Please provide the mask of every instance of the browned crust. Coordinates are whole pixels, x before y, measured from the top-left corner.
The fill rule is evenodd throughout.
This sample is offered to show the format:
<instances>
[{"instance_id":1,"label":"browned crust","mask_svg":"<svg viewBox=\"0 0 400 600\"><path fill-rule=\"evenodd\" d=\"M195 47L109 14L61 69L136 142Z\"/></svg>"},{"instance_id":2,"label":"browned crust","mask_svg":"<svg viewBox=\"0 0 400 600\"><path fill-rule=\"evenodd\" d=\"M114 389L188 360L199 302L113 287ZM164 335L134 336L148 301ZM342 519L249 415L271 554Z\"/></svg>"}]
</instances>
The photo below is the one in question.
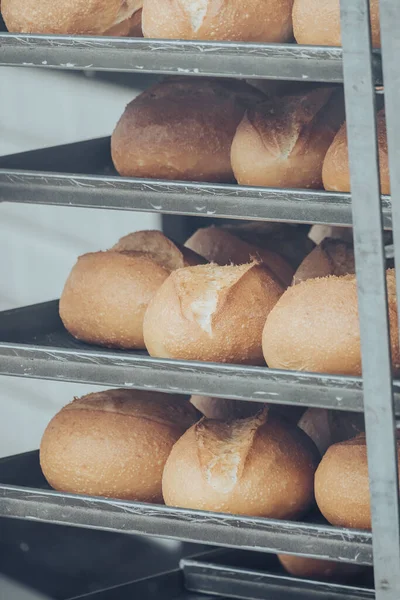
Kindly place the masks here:
<instances>
[{"instance_id":1,"label":"browned crust","mask_svg":"<svg viewBox=\"0 0 400 600\"><path fill-rule=\"evenodd\" d=\"M361 529L371 529L369 481L368 473L367 454L365 436L361 435L351 440L336 444L329 448L318 468L315 477L315 492L318 505L322 513L330 523L337 526ZM398 454L400 459L400 450L398 442Z\"/></svg>"},{"instance_id":2,"label":"browned crust","mask_svg":"<svg viewBox=\"0 0 400 600\"><path fill-rule=\"evenodd\" d=\"M343 124L334 139L325 157L323 168L323 183L326 190L350 192L350 176L346 124ZM379 156L380 165L381 191L384 194L390 194L390 185L388 155L388 149L386 132L385 111L381 109L377 116L377 125Z\"/></svg>"},{"instance_id":3,"label":"browned crust","mask_svg":"<svg viewBox=\"0 0 400 600\"><path fill-rule=\"evenodd\" d=\"M342 277L328 277L308 280L288 289L283 295L267 318L263 333L263 349L266 362L272 368L351 375L361 375L360 338L356 278L350 275ZM388 270L387 274L393 369L397 373L400 367L396 297L394 270Z\"/></svg>"},{"instance_id":4,"label":"browned crust","mask_svg":"<svg viewBox=\"0 0 400 600\"><path fill-rule=\"evenodd\" d=\"M295 285L308 279L325 277L331 275L341 276L355 273L355 265L354 250L352 244L339 239L325 238L303 261L296 272L293 279L293 284Z\"/></svg>"},{"instance_id":5,"label":"browned crust","mask_svg":"<svg viewBox=\"0 0 400 600\"><path fill-rule=\"evenodd\" d=\"M236 129L247 107L264 97L260 92L243 82L219 81L205 79L183 80L179 78L173 78L168 81L157 84L133 100L126 108L113 133L111 143L112 156L115 167L120 174L126 176L181 180L189 180L219 182L230 182L234 180L230 160L230 149Z\"/></svg>"},{"instance_id":6,"label":"browned crust","mask_svg":"<svg viewBox=\"0 0 400 600\"><path fill-rule=\"evenodd\" d=\"M342 91L335 88L319 87L310 91L271 99L256 107L248 110L238 128L232 144L231 155L232 169L239 184L284 188L322 188L322 168L324 157L344 119L344 103Z\"/></svg>"},{"instance_id":7,"label":"browned crust","mask_svg":"<svg viewBox=\"0 0 400 600\"><path fill-rule=\"evenodd\" d=\"M190 360L201 360L211 362L225 362L241 364L263 364L261 345L261 333L267 315L284 290L266 268L253 263L239 267L219 267L208 265L175 271L171 275L160 288L149 305L144 320L144 336L146 347L150 355L166 358L180 358ZM218 294L218 303L212 314L212 334L203 329L189 308L194 297L193 290L197 293L204 289L204 268L211 272L215 269L237 269L238 277L237 281ZM182 280L183 274L187 282L183 285Z\"/></svg>"},{"instance_id":8,"label":"browned crust","mask_svg":"<svg viewBox=\"0 0 400 600\"><path fill-rule=\"evenodd\" d=\"M282 286L287 287L291 282L293 275L293 270L289 263L278 254L265 248L261 248L244 241L230 233L226 230L212 226L199 229L186 241L185 246L204 257L209 261L223 266L231 264L238 265L244 264L254 260L261 262L273 273Z\"/></svg>"},{"instance_id":9,"label":"browned crust","mask_svg":"<svg viewBox=\"0 0 400 600\"><path fill-rule=\"evenodd\" d=\"M307 438L300 430L273 418L265 419L259 415L240 421L222 422L203 420L186 432L174 446L164 470L163 479L163 494L166 504L187 508L274 518L296 518L309 508L313 501L313 478L316 460ZM190 477L190 485L185 484Z\"/></svg>"},{"instance_id":10,"label":"browned crust","mask_svg":"<svg viewBox=\"0 0 400 600\"><path fill-rule=\"evenodd\" d=\"M2 15L9 31L19 33L39 33L70 34L77 35L81 34L98 35L130 35L136 32L142 6L142 0L129 0L121 7L121 0L40 0L2 0Z\"/></svg>"},{"instance_id":11,"label":"browned crust","mask_svg":"<svg viewBox=\"0 0 400 600\"><path fill-rule=\"evenodd\" d=\"M183 39L248 41L259 42L284 42L290 40L292 36L292 19L291 15L293 0L269 0L267 10L264 0L246 0L245 10L241 0L209 0L205 2L204 13L201 6L193 22L191 16L191 5L195 11L197 5L189 0L146 0L143 10L143 30L145 37Z\"/></svg>"},{"instance_id":12,"label":"browned crust","mask_svg":"<svg viewBox=\"0 0 400 600\"><path fill-rule=\"evenodd\" d=\"M341 46L340 19L340 0L294 0L293 9L293 23L294 35L298 43L308 45L337 46ZM372 28L372 39L374 47L380 47L379 0L370 0L370 4Z\"/></svg>"},{"instance_id":13,"label":"browned crust","mask_svg":"<svg viewBox=\"0 0 400 600\"><path fill-rule=\"evenodd\" d=\"M111 497L149 502L162 502L161 481L163 468L172 446L189 426L199 418L194 408L181 396L126 390L110 390L99 394L91 394L75 401L60 411L50 422L43 436L40 449L40 460L43 473L52 487L64 492Z\"/></svg>"}]
</instances>

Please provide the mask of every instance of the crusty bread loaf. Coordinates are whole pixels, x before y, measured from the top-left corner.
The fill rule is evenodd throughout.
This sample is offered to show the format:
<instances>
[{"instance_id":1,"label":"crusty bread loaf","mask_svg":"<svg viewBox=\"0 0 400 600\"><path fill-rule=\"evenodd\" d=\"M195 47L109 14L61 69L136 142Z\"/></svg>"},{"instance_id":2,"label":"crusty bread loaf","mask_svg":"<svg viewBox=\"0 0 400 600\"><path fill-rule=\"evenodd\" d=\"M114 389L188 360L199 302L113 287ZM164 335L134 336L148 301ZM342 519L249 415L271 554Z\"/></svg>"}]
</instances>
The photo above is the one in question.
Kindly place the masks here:
<instances>
[{"instance_id":1,"label":"crusty bread loaf","mask_svg":"<svg viewBox=\"0 0 400 600\"><path fill-rule=\"evenodd\" d=\"M371 529L370 497L366 441L364 434L360 435L350 440L332 445L326 453L319 466L315 476L315 494L320 511L330 523L337 526L361 529ZM400 460L400 445L397 441L398 456Z\"/></svg>"},{"instance_id":2,"label":"crusty bread loaf","mask_svg":"<svg viewBox=\"0 0 400 600\"><path fill-rule=\"evenodd\" d=\"M114 35L140 35L140 15L143 2L139 0L127 0L123 2L116 0L2 0L2 15L9 31L19 33L67 34Z\"/></svg>"},{"instance_id":3,"label":"crusty bread loaf","mask_svg":"<svg viewBox=\"0 0 400 600\"><path fill-rule=\"evenodd\" d=\"M236 129L246 109L254 103L263 99L264 95L253 87L239 81L224 80L171 78L166 81L157 84L144 92L130 103L119 121L112 136L111 145L112 157L116 170L123 176L218 182L229 182L234 180L230 160L230 149Z\"/></svg>"},{"instance_id":4,"label":"crusty bread loaf","mask_svg":"<svg viewBox=\"0 0 400 600\"><path fill-rule=\"evenodd\" d=\"M203 419L187 431L174 446L165 466L162 487L165 504L186 508L273 518L295 518L306 512L313 502L313 478L317 462L313 445L306 435L297 428L273 418L268 418L268 410L264 410L253 417L227 422Z\"/></svg>"},{"instance_id":5,"label":"crusty bread loaf","mask_svg":"<svg viewBox=\"0 0 400 600\"><path fill-rule=\"evenodd\" d=\"M265 360L271 368L350 375L361 375L361 356L357 290L356 279L354 275L340 277L332 276L324 278L310 279L298 285L288 288L269 315L263 331L263 348ZM389 318L390 322L392 358L395 373L399 372L400 366L395 275L393 270L389 269L387 273Z\"/></svg>"},{"instance_id":6,"label":"crusty bread loaf","mask_svg":"<svg viewBox=\"0 0 400 600\"><path fill-rule=\"evenodd\" d=\"M326 190L346 192L350 192L350 175L348 149L348 142L346 124L342 125L326 154L323 167L323 184ZM390 194L390 185L388 155L388 148L386 131L385 110L380 110L377 116L377 127L380 168L381 188L382 194Z\"/></svg>"},{"instance_id":7,"label":"crusty bread loaf","mask_svg":"<svg viewBox=\"0 0 400 600\"><path fill-rule=\"evenodd\" d=\"M292 37L292 10L293 0L247 0L245 5L239 0L144 0L143 11L143 30L145 37L204 40L221 40L263 42L286 42Z\"/></svg>"},{"instance_id":8,"label":"crusty bread loaf","mask_svg":"<svg viewBox=\"0 0 400 600\"><path fill-rule=\"evenodd\" d=\"M322 166L326 153L345 118L343 92L336 88L318 87L311 90L271 99L247 111L238 127L232 144L231 155L232 168L238 184L284 188L322 188Z\"/></svg>"},{"instance_id":9,"label":"crusty bread loaf","mask_svg":"<svg viewBox=\"0 0 400 600\"><path fill-rule=\"evenodd\" d=\"M339 239L325 238L303 261L295 273L293 280L294 285L300 283L309 279L325 277L331 275L341 276L355 273L355 265L354 250L352 244Z\"/></svg>"},{"instance_id":10,"label":"crusty bread loaf","mask_svg":"<svg viewBox=\"0 0 400 600\"><path fill-rule=\"evenodd\" d=\"M294 0L293 11L293 23L294 35L298 44L329 46L341 46L340 0ZM379 0L370 0L371 19L372 29L372 42L375 47L380 47Z\"/></svg>"},{"instance_id":11,"label":"crusty bread loaf","mask_svg":"<svg viewBox=\"0 0 400 600\"><path fill-rule=\"evenodd\" d=\"M252 263L241 266L231 266L203 265L174 271L159 289L150 303L145 315L143 330L146 347L151 356L213 362L223 362L243 364L263 364L261 344L261 336L266 317L284 290L266 267Z\"/></svg>"},{"instance_id":12,"label":"crusty bread loaf","mask_svg":"<svg viewBox=\"0 0 400 600\"><path fill-rule=\"evenodd\" d=\"M286 571L295 577L302 577L310 579L326 581L346 581L363 572L367 568L357 565L325 560L308 558L294 555L278 555L278 559Z\"/></svg>"},{"instance_id":13,"label":"crusty bread loaf","mask_svg":"<svg viewBox=\"0 0 400 600\"><path fill-rule=\"evenodd\" d=\"M143 328L143 319L148 304L156 291L167 278L172 270L191 265L197 260L198 264L204 262L203 257L198 257L188 249L180 249L159 231L146 231L133 233L121 239L112 251L90 253L79 257L68 278L60 299L60 316L67 330L76 338L89 343L119 348L144 349Z\"/></svg>"},{"instance_id":14,"label":"crusty bread loaf","mask_svg":"<svg viewBox=\"0 0 400 600\"><path fill-rule=\"evenodd\" d=\"M195 423L199 416L196 410L184 397L159 393L128 390L109 390L87 395L65 406L50 422L42 438L40 449L40 461L43 472L50 485L56 489L65 492L152 502L162 502L161 482L164 465L173 445L189 426Z\"/></svg>"},{"instance_id":15,"label":"crusty bread loaf","mask_svg":"<svg viewBox=\"0 0 400 600\"><path fill-rule=\"evenodd\" d=\"M256 260L267 266L284 288L290 285L293 275L293 268L279 254L264 248L258 247L242 240L225 229L212 226L198 229L186 242L185 246L208 260L221 266L225 266L230 264L239 265L247 263L252 260Z\"/></svg>"}]
</instances>

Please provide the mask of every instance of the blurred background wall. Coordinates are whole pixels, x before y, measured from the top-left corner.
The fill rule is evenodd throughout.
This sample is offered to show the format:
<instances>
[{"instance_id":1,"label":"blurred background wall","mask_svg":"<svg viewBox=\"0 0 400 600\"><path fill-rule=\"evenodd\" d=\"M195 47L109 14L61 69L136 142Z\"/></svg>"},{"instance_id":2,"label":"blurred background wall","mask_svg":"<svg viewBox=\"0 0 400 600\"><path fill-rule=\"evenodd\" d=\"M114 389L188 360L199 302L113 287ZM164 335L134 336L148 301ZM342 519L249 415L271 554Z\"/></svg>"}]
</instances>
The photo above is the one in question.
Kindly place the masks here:
<instances>
[{"instance_id":1,"label":"blurred background wall","mask_svg":"<svg viewBox=\"0 0 400 600\"><path fill-rule=\"evenodd\" d=\"M59 297L65 280L78 255L86 252L110 247L121 236L135 230L160 227L159 215L141 213L15 204L4 202L0 204L0 310L46 301ZM0 155L8 154L87 139L110 135L126 104L151 82L148 78L141 76L106 81L97 77L35 69L2 68L2 78L0 96ZM90 386L14 378L0 377L0 457L37 448L44 429L51 417L75 395L80 395L96 390Z\"/></svg>"}]
</instances>

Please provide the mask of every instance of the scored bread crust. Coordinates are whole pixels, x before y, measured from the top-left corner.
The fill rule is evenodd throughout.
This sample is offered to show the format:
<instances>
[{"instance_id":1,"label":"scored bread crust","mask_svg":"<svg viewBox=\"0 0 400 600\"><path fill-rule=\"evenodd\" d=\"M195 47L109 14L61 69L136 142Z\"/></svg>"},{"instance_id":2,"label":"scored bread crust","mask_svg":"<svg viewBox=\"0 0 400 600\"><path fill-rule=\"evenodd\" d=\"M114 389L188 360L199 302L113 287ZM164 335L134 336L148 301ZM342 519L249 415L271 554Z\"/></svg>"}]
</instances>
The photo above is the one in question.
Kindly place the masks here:
<instances>
[{"instance_id":1,"label":"scored bread crust","mask_svg":"<svg viewBox=\"0 0 400 600\"><path fill-rule=\"evenodd\" d=\"M185 243L185 247L189 248L198 254L205 257L208 261L224 266L231 264L238 265L248 263L249 261L256 260L266 265L271 271L279 282L285 287L290 285L293 275L293 269L285 259L278 254L265 248L261 248L242 240L228 231L214 226L198 229Z\"/></svg>"},{"instance_id":2,"label":"scored bread crust","mask_svg":"<svg viewBox=\"0 0 400 600\"><path fill-rule=\"evenodd\" d=\"M203 263L204 259L188 249L180 248L159 231L140 231L124 236L110 251L89 253L79 257L66 282L60 301L60 316L67 330L76 338L89 343L103 345L108 347L144 349L143 326L144 315L149 302L157 290L167 278L172 270L195 264Z\"/></svg>"},{"instance_id":3,"label":"scored bread crust","mask_svg":"<svg viewBox=\"0 0 400 600\"><path fill-rule=\"evenodd\" d=\"M163 479L163 496L166 504L186 508L273 518L296 518L306 511L313 503L313 479L317 461L312 443L302 431L275 418L268 418L266 410L248 419L225 422L203 419L186 431L173 448L164 468Z\"/></svg>"},{"instance_id":4,"label":"scored bread crust","mask_svg":"<svg viewBox=\"0 0 400 600\"><path fill-rule=\"evenodd\" d=\"M315 475L315 493L318 506L325 518L334 526L362 529L371 529L370 497L366 441L364 434L360 435L350 440L332 445L326 453L319 466ZM397 441L397 452L400 460L400 450L399 441Z\"/></svg>"},{"instance_id":5,"label":"scored bread crust","mask_svg":"<svg viewBox=\"0 0 400 600\"><path fill-rule=\"evenodd\" d=\"M9 32L27 33L82 34L101 35L105 34L112 35L128 35L137 30L138 13L141 9L144 1L140 0L82 0L2 0L2 15ZM108 32L114 28L116 33Z\"/></svg>"},{"instance_id":6,"label":"scored bread crust","mask_svg":"<svg viewBox=\"0 0 400 600\"><path fill-rule=\"evenodd\" d=\"M293 278L293 284L296 285L308 279L325 277L331 275L341 276L355 273L355 263L354 250L352 244L340 239L325 238L303 261L297 270Z\"/></svg>"},{"instance_id":7,"label":"scored bread crust","mask_svg":"<svg viewBox=\"0 0 400 600\"><path fill-rule=\"evenodd\" d=\"M361 375L361 356L357 288L355 275L339 277L333 276L308 280L290 288L286 291L268 316L263 333L263 349L265 360L270 368L349 375ZM395 275L393 269L388 269L387 274L389 319L390 323L392 358L394 372L398 373L400 369L400 353L399 349Z\"/></svg>"},{"instance_id":8,"label":"scored bread crust","mask_svg":"<svg viewBox=\"0 0 400 600\"><path fill-rule=\"evenodd\" d=\"M293 0L246 0L245 6L241 0L145 0L143 8L143 32L145 37L204 40L221 40L263 42L284 42L290 40L292 36L292 19L291 15Z\"/></svg>"},{"instance_id":9,"label":"scored bread crust","mask_svg":"<svg viewBox=\"0 0 400 600\"><path fill-rule=\"evenodd\" d=\"M239 184L285 188L322 188L322 165L326 153L345 118L343 92L335 88L319 87L310 91L269 99L262 104L248 110L237 129L231 148L231 160L234 174Z\"/></svg>"},{"instance_id":10,"label":"scored bread crust","mask_svg":"<svg viewBox=\"0 0 400 600\"><path fill-rule=\"evenodd\" d=\"M161 481L163 468L172 446L179 438L198 418L198 414L192 405L182 396L127 390L110 390L102 392L90 394L74 401L62 409L50 422L42 438L40 449L40 462L44 475L52 487L60 491L82 494L105 496L151 502L162 502Z\"/></svg>"},{"instance_id":11,"label":"scored bread crust","mask_svg":"<svg viewBox=\"0 0 400 600\"><path fill-rule=\"evenodd\" d=\"M331 46L341 46L340 4L340 0L294 0L293 9L293 26L294 34L297 44ZM380 36L379 7L379 0L370 0L370 4L372 31L372 42L374 47L380 47L381 43Z\"/></svg>"},{"instance_id":12,"label":"scored bread crust","mask_svg":"<svg viewBox=\"0 0 400 600\"><path fill-rule=\"evenodd\" d=\"M236 129L245 111L248 107L264 98L263 94L251 86L239 81L219 81L207 79L193 79L171 78L148 89L128 104L112 135L111 144L112 157L116 170L123 176L180 180L208 181L213 182L230 182L234 180L230 161L230 149Z\"/></svg>"},{"instance_id":13,"label":"scored bread crust","mask_svg":"<svg viewBox=\"0 0 400 600\"><path fill-rule=\"evenodd\" d=\"M150 303L145 315L143 330L146 347L150 355L165 358L173 358L242 364L264 364L261 347L261 334L266 317L281 295L284 289L264 266L251 263L246 265L221 267L211 264L174 271L159 289Z\"/></svg>"},{"instance_id":14,"label":"scored bread crust","mask_svg":"<svg viewBox=\"0 0 400 600\"><path fill-rule=\"evenodd\" d=\"M325 157L323 168L323 184L325 189L332 191L350 192L350 173L348 149L348 140L346 126L345 122L336 135ZM379 158L380 168L381 190L381 194L390 194L390 184L389 169L388 148L385 115L385 110L383 109L377 114L377 127Z\"/></svg>"}]
</instances>

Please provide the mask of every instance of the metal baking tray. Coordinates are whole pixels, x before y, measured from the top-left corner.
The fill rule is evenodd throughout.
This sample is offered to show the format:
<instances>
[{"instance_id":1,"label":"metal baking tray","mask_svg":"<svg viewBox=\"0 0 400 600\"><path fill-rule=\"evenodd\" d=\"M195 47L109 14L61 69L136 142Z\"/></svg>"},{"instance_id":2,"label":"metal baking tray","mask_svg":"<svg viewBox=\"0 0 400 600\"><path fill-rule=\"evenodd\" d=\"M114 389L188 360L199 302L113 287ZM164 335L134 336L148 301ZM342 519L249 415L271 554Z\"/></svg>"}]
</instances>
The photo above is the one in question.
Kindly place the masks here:
<instances>
[{"instance_id":1,"label":"metal baking tray","mask_svg":"<svg viewBox=\"0 0 400 600\"><path fill-rule=\"evenodd\" d=\"M17 34L7 33L0 16L0 65L51 68L74 70L89 70L206 76L280 79L298 81L343 82L342 52L340 48L309 46L299 46L295 44L271 44L224 42L208 42L130 38ZM375 52L374 57L376 83L382 82L380 52Z\"/></svg>"},{"instance_id":2,"label":"metal baking tray","mask_svg":"<svg viewBox=\"0 0 400 600\"><path fill-rule=\"evenodd\" d=\"M362 382L360 378L270 369L266 367L257 367L178 360L150 358L145 352L111 350L78 342L65 329L58 314L58 300L26 307L0 312L0 375L5 375L95 384L110 387L131 387L137 389L152 389L171 393L196 394L272 403L311 406L358 412L363 412ZM394 382L396 409L400 416L400 382Z\"/></svg>"},{"instance_id":3,"label":"metal baking tray","mask_svg":"<svg viewBox=\"0 0 400 600\"><path fill-rule=\"evenodd\" d=\"M233 185L220 185L147 179L124 178L117 175L112 164L110 152L110 137L82 142L0 157L0 201L140 211L177 215L190 215L200 217L307 223L321 223L342 226L350 226L352 222L350 194L315 190L294 190ZM391 198L383 195L382 199L384 227L391 228Z\"/></svg>"},{"instance_id":4,"label":"metal baking tray","mask_svg":"<svg viewBox=\"0 0 400 600\"><path fill-rule=\"evenodd\" d=\"M190 542L263 552L292 553L367 565L372 565L372 538L370 532L331 527L322 521L320 515L312 513L302 522L296 522L249 517L175 508L159 505L62 493L50 489L40 469L38 452L29 452L0 460L0 517L7 517L76 526L117 532L136 533Z\"/></svg>"},{"instance_id":5,"label":"metal baking tray","mask_svg":"<svg viewBox=\"0 0 400 600\"><path fill-rule=\"evenodd\" d=\"M222 553L208 547L174 541L86 529L22 520L0 518L0 600L12 600L14 596L5 594L2 577L56 600L63 600L80 595L127 583L174 569L183 557L206 556L208 560L214 560Z\"/></svg>"}]
</instances>

